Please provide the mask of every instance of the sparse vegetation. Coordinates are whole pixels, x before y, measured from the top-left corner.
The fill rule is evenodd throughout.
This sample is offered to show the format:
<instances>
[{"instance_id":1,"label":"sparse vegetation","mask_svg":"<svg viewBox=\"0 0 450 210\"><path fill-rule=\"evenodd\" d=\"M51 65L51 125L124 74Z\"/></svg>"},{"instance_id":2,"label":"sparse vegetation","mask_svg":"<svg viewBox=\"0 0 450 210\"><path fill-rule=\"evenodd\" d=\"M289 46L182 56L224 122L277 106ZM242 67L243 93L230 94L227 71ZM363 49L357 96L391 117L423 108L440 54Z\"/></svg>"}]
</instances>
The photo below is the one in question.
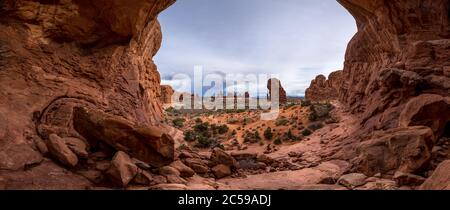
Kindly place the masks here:
<instances>
[{"instance_id":1,"label":"sparse vegetation","mask_svg":"<svg viewBox=\"0 0 450 210\"><path fill-rule=\"evenodd\" d=\"M275 145L281 145L282 143L282 142L281 138L278 137L274 142Z\"/></svg>"},{"instance_id":2,"label":"sparse vegetation","mask_svg":"<svg viewBox=\"0 0 450 210\"><path fill-rule=\"evenodd\" d=\"M172 120L172 122L174 126L174 127L178 128L182 128L183 127L186 120L183 118L176 118Z\"/></svg>"},{"instance_id":3,"label":"sparse vegetation","mask_svg":"<svg viewBox=\"0 0 450 210\"><path fill-rule=\"evenodd\" d=\"M304 129L302 132L302 135L305 136L310 136L312 133L312 131L308 129Z\"/></svg>"},{"instance_id":4,"label":"sparse vegetation","mask_svg":"<svg viewBox=\"0 0 450 210\"><path fill-rule=\"evenodd\" d=\"M239 123L239 119L235 118L229 118L227 121L228 124L235 124Z\"/></svg>"},{"instance_id":5,"label":"sparse vegetation","mask_svg":"<svg viewBox=\"0 0 450 210\"><path fill-rule=\"evenodd\" d=\"M275 124L277 125L275 126L284 126L288 124L290 122L285 118L280 118L282 119L278 119Z\"/></svg>"},{"instance_id":6,"label":"sparse vegetation","mask_svg":"<svg viewBox=\"0 0 450 210\"><path fill-rule=\"evenodd\" d=\"M287 138L291 140L297 140L297 137L293 134L291 129L289 129L286 135L287 135Z\"/></svg>"},{"instance_id":7,"label":"sparse vegetation","mask_svg":"<svg viewBox=\"0 0 450 210\"><path fill-rule=\"evenodd\" d=\"M272 140L273 136L272 130L269 126L264 132L264 136L266 140Z\"/></svg>"}]
</instances>

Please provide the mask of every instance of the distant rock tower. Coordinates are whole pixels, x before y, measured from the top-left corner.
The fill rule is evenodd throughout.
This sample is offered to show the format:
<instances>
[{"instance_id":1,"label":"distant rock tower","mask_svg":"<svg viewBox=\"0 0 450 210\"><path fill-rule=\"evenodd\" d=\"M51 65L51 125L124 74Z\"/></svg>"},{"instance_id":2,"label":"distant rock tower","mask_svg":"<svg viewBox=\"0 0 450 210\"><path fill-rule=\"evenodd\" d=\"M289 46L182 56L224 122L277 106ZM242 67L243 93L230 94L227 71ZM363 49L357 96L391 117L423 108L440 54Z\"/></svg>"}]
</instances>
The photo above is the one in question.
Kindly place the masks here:
<instances>
[{"instance_id":1,"label":"distant rock tower","mask_svg":"<svg viewBox=\"0 0 450 210\"><path fill-rule=\"evenodd\" d=\"M279 100L280 105L284 105L287 104L287 97L286 92L282 86L280 80L275 78L272 78L268 80L268 82L267 87L269 91L269 95L268 99L271 100L272 100L272 96L277 95L272 93L272 84L278 84L279 86L278 94Z\"/></svg>"},{"instance_id":2,"label":"distant rock tower","mask_svg":"<svg viewBox=\"0 0 450 210\"><path fill-rule=\"evenodd\" d=\"M167 85L161 85L161 92L160 99L163 104L171 104L172 102L172 97L175 92L171 86Z\"/></svg>"}]
</instances>

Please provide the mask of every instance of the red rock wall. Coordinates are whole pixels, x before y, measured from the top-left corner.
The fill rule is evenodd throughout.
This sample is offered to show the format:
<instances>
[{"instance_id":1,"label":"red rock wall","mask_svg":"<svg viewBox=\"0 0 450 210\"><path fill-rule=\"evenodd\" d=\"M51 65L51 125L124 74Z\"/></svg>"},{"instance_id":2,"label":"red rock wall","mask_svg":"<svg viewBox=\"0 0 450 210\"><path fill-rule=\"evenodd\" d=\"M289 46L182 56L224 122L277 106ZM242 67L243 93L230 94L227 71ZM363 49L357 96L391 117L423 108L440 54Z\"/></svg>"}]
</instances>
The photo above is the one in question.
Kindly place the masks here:
<instances>
[{"instance_id":1,"label":"red rock wall","mask_svg":"<svg viewBox=\"0 0 450 210\"><path fill-rule=\"evenodd\" d=\"M334 100L338 98L338 91L342 82L342 71L338 71L331 73L328 78L328 81L325 76L321 75L317 76L311 83L310 87L306 90L305 95L305 96L307 100L316 101L325 101Z\"/></svg>"},{"instance_id":2,"label":"red rock wall","mask_svg":"<svg viewBox=\"0 0 450 210\"><path fill-rule=\"evenodd\" d=\"M339 0L341 4L349 10L356 20L358 28L358 32L348 45L344 70L344 80L339 92L339 98L355 113L363 113L363 120L369 128L378 124L378 128L391 128L397 126L400 112L406 103L413 98L425 93L431 93L449 97L450 85L450 78L448 72L450 65L450 19L449 14L450 0L394 0L390 1L378 0Z\"/></svg>"},{"instance_id":3,"label":"red rock wall","mask_svg":"<svg viewBox=\"0 0 450 210\"><path fill-rule=\"evenodd\" d=\"M27 166L41 161L42 157L37 151L36 144L51 133L57 133L60 137L77 135L71 127L73 108L78 106L91 108L124 118L138 125L158 125L162 117L161 103L158 99L160 92L160 77L152 58L159 49L162 38L160 26L157 20L157 14L172 4L175 0L68 0L50 1L2 0L0 6L0 137L0 170L19 170Z\"/></svg>"},{"instance_id":4,"label":"red rock wall","mask_svg":"<svg viewBox=\"0 0 450 210\"><path fill-rule=\"evenodd\" d=\"M161 93L160 97L162 104L170 104L172 103L172 99L173 95L175 92L171 86L167 85L161 85Z\"/></svg>"}]
</instances>

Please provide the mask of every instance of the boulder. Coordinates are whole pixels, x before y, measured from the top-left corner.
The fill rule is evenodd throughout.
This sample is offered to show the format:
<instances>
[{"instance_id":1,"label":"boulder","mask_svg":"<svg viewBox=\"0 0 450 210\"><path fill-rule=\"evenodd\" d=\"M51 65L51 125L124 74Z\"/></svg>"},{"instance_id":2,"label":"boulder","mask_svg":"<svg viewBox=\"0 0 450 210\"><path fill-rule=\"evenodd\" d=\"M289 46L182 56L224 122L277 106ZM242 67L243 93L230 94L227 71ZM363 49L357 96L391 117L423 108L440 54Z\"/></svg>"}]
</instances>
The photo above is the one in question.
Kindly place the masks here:
<instances>
[{"instance_id":1,"label":"boulder","mask_svg":"<svg viewBox=\"0 0 450 210\"><path fill-rule=\"evenodd\" d=\"M110 168L108 169L106 173L113 183L117 185L122 187L126 187L130 182L136 176L138 172L138 168L127 154L121 151L120 151L116 153L117 154L113 157Z\"/></svg>"},{"instance_id":2,"label":"boulder","mask_svg":"<svg viewBox=\"0 0 450 210\"><path fill-rule=\"evenodd\" d=\"M228 176L232 174L229 166L222 164L218 164L220 165L217 165L212 168L212 172L218 180L219 179L220 179Z\"/></svg>"},{"instance_id":3,"label":"boulder","mask_svg":"<svg viewBox=\"0 0 450 210\"><path fill-rule=\"evenodd\" d=\"M362 186L355 188L355 190L398 190L398 188L396 182L392 180L382 179L376 179L373 181L369 182L366 184Z\"/></svg>"},{"instance_id":4,"label":"boulder","mask_svg":"<svg viewBox=\"0 0 450 210\"><path fill-rule=\"evenodd\" d=\"M51 134L47 142L47 146L51 155L57 159L60 162L65 165L69 167L74 167L78 164L78 159L76 155L66 144L64 140L57 135L55 134Z\"/></svg>"},{"instance_id":5,"label":"boulder","mask_svg":"<svg viewBox=\"0 0 450 210\"><path fill-rule=\"evenodd\" d=\"M399 186L418 186L424 183L425 182L425 178L422 177L417 175L406 173L402 173L404 172L397 171L394 175L393 179L397 182Z\"/></svg>"},{"instance_id":6,"label":"boulder","mask_svg":"<svg viewBox=\"0 0 450 210\"><path fill-rule=\"evenodd\" d=\"M188 158L186 159L185 160L185 164L195 171L196 173L200 174L204 174L208 172L209 170L209 169L206 162L200 159L194 158Z\"/></svg>"},{"instance_id":7,"label":"boulder","mask_svg":"<svg viewBox=\"0 0 450 210\"><path fill-rule=\"evenodd\" d=\"M258 154L257 161L259 162L266 163L264 164L271 165L275 160L268 156L264 154L260 154L259 156Z\"/></svg>"},{"instance_id":8,"label":"boulder","mask_svg":"<svg viewBox=\"0 0 450 210\"><path fill-rule=\"evenodd\" d=\"M126 151L130 155L155 167L160 167L171 163L174 159L174 140L168 135L161 132L159 128L155 127L134 127L132 123L124 119L101 112L101 111L83 108L75 108L74 113L74 126L77 131L93 144L97 141L101 141L118 150Z\"/></svg>"},{"instance_id":9,"label":"boulder","mask_svg":"<svg viewBox=\"0 0 450 210\"><path fill-rule=\"evenodd\" d=\"M187 166L182 162L179 160L176 161L170 164L170 166L176 169L180 172L180 176L183 177L191 177L195 175L195 171Z\"/></svg>"},{"instance_id":10,"label":"boulder","mask_svg":"<svg viewBox=\"0 0 450 210\"><path fill-rule=\"evenodd\" d=\"M173 175L179 176L180 174L180 172L176 169L170 166L166 166L159 168L159 174L164 176Z\"/></svg>"},{"instance_id":11,"label":"boulder","mask_svg":"<svg viewBox=\"0 0 450 210\"><path fill-rule=\"evenodd\" d=\"M366 175L358 173L353 173L351 174L347 174L340 177L337 183L350 189L364 185L368 182L366 180L367 176Z\"/></svg>"},{"instance_id":12,"label":"boulder","mask_svg":"<svg viewBox=\"0 0 450 210\"><path fill-rule=\"evenodd\" d=\"M68 147L79 157L82 158L87 158L89 155L88 151L88 147L84 141L80 139L71 137L65 137L67 138L63 138L63 139Z\"/></svg>"},{"instance_id":13,"label":"boulder","mask_svg":"<svg viewBox=\"0 0 450 210\"><path fill-rule=\"evenodd\" d=\"M442 162L436 169L433 173L420 187L421 190L450 190L450 160L449 160Z\"/></svg>"},{"instance_id":14,"label":"boulder","mask_svg":"<svg viewBox=\"0 0 450 210\"><path fill-rule=\"evenodd\" d=\"M179 176L174 174L169 174L171 175L166 175L167 181L168 183L177 184L186 184L187 182L187 181Z\"/></svg>"},{"instance_id":15,"label":"boulder","mask_svg":"<svg viewBox=\"0 0 450 210\"><path fill-rule=\"evenodd\" d=\"M133 182L139 185L149 185L153 180L153 179L152 175L148 172L144 170L139 169L137 175L134 177Z\"/></svg>"},{"instance_id":16,"label":"boulder","mask_svg":"<svg viewBox=\"0 0 450 210\"><path fill-rule=\"evenodd\" d=\"M235 167L237 162L236 161L233 157L221 149L219 148L214 148L211 154L210 159L210 166L215 166L221 164L225 165L232 168Z\"/></svg>"},{"instance_id":17,"label":"boulder","mask_svg":"<svg viewBox=\"0 0 450 210\"><path fill-rule=\"evenodd\" d=\"M372 176L378 173L386 174L390 172L399 170L405 173L412 173L419 172L427 167L431 157L431 153L434 137L432 130L430 128L422 126L418 126L414 127L400 128L386 131L375 134L372 138L360 144L356 152L360 156L353 162L358 166L358 170L368 175Z\"/></svg>"},{"instance_id":18,"label":"boulder","mask_svg":"<svg viewBox=\"0 0 450 210\"><path fill-rule=\"evenodd\" d=\"M412 99L407 103L400 116L399 122L399 126L401 127L416 126L421 125L430 127L433 131L436 136L440 136L444 131L446 125L450 120L450 97L443 97L439 95L429 94L423 94Z\"/></svg>"}]
</instances>

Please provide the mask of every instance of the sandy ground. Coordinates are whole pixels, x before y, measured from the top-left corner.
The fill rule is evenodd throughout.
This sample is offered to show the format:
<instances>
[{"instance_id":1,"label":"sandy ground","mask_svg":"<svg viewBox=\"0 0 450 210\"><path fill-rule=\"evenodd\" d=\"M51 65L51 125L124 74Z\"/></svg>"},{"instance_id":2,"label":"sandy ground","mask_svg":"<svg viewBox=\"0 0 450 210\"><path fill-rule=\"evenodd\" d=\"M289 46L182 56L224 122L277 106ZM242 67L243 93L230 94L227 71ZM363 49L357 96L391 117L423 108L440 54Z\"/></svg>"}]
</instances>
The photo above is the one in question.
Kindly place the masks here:
<instances>
[{"instance_id":1,"label":"sandy ground","mask_svg":"<svg viewBox=\"0 0 450 210\"><path fill-rule=\"evenodd\" d=\"M324 163L321 157L334 155L335 151L333 145L338 144L340 139L353 132L357 127L355 118L345 112L341 105L336 102L332 102L335 108L331 114L339 118L339 123L328 124L311 135L297 142L291 142L276 146L277 151L266 155L276 159L292 159L288 154L292 152L303 153L303 159L312 163L316 163L317 166L298 170L281 171L271 172L253 175L249 175L243 178L226 178L217 180L198 177L190 181L189 189L209 189L212 185L216 189L284 189L290 190L309 189L344 189L335 185L327 185L319 184L321 180L333 174L337 174L341 173L343 169L335 164ZM226 124L229 118L243 119L245 117L255 120L243 127L242 124L228 124L231 131L241 127L236 136L240 144L243 144L242 134L247 130L257 129L262 136L267 127L275 128L275 137L283 134L292 128L292 123L285 126L276 126L274 121L258 121L259 113L254 111L236 114L228 114L207 116L201 117L203 121L218 124ZM292 116L298 116L297 123L305 126L309 123L308 116L308 107L294 106L281 112L281 116L292 121ZM268 143L263 146L256 144L248 145L243 152L263 154ZM209 150L201 150L200 153L207 156L209 155ZM225 144L234 139L232 138L224 141ZM296 130L294 135L299 135L301 132ZM238 151L236 149L228 152Z\"/></svg>"}]
</instances>

